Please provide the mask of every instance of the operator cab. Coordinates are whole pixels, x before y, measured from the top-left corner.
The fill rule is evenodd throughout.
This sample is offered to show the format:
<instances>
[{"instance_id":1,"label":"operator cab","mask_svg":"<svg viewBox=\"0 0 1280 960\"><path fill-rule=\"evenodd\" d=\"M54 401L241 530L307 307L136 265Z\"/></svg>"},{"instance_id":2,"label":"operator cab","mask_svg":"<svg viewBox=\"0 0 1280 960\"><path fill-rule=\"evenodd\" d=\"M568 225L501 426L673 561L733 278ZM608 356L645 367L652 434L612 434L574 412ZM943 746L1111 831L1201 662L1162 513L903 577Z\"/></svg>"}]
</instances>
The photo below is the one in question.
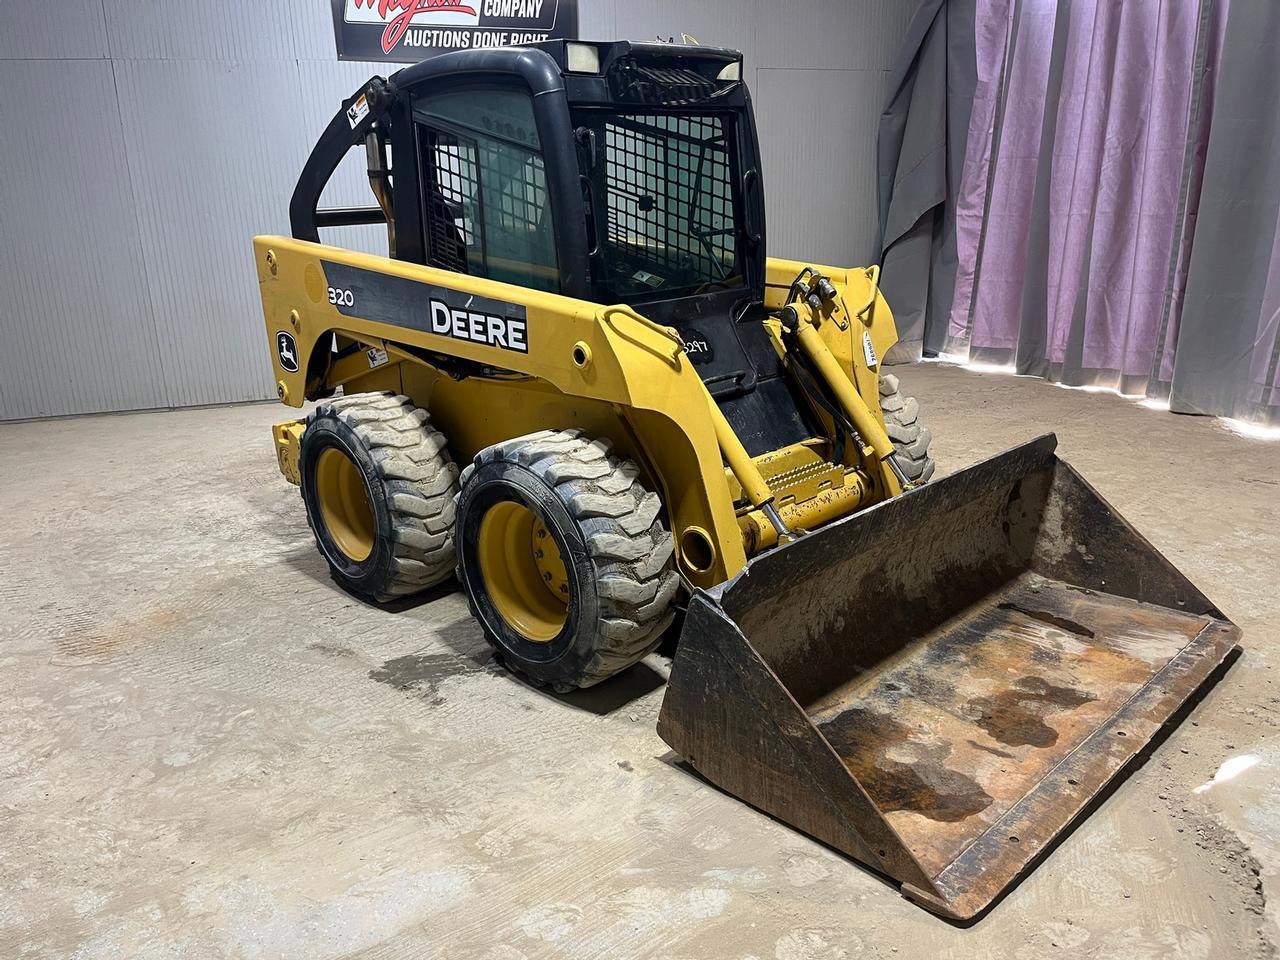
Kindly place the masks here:
<instances>
[{"instance_id":1,"label":"operator cab","mask_svg":"<svg viewBox=\"0 0 1280 960\"><path fill-rule=\"evenodd\" d=\"M750 453L759 454L818 435L807 404L786 375L764 326L765 222L758 142L738 51L660 43L550 41L530 47L461 51L438 56L403 69L385 81L376 78L346 104L314 151L291 204L295 237L317 241L317 226L386 220L392 257L604 304L626 303L654 321L680 330L690 359ZM377 207L362 221L355 211L317 211L315 202L341 154L364 139Z\"/></svg>"}]
</instances>

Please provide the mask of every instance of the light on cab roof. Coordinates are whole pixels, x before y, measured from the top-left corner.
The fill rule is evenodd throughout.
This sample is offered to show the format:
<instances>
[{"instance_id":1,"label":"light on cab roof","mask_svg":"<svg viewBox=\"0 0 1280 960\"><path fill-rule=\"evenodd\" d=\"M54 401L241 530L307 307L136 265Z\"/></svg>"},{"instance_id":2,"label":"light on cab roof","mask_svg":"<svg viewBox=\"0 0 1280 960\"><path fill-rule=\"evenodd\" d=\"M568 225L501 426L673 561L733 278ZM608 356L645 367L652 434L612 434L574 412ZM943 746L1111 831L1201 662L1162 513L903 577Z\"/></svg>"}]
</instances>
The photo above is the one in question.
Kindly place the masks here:
<instances>
[{"instance_id":1,"label":"light on cab roof","mask_svg":"<svg viewBox=\"0 0 1280 960\"><path fill-rule=\"evenodd\" d=\"M599 73L600 69L598 51L595 45L569 42L567 46L567 71L577 73Z\"/></svg>"},{"instance_id":2,"label":"light on cab roof","mask_svg":"<svg viewBox=\"0 0 1280 960\"><path fill-rule=\"evenodd\" d=\"M735 61L724 66L717 76L717 80L728 81L738 81L741 77L741 61Z\"/></svg>"}]
</instances>

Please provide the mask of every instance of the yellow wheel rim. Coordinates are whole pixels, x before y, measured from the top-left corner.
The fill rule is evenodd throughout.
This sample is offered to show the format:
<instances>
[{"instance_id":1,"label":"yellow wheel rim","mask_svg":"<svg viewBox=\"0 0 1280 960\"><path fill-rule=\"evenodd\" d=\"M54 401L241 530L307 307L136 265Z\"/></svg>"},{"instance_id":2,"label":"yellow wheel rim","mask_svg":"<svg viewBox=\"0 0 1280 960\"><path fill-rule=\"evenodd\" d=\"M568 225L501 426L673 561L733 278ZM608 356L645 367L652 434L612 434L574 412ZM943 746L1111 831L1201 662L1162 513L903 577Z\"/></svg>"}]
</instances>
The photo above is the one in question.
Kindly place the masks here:
<instances>
[{"instance_id":1,"label":"yellow wheel rim","mask_svg":"<svg viewBox=\"0 0 1280 960\"><path fill-rule=\"evenodd\" d=\"M531 641L546 644L559 634L567 618L569 595L567 571L559 548L540 518L521 504L505 501L492 506L482 518L477 539L477 552L481 574L487 591L499 613L512 628Z\"/></svg>"},{"instance_id":2,"label":"yellow wheel rim","mask_svg":"<svg viewBox=\"0 0 1280 960\"><path fill-rule=\"evenodd\" d=\"M326 447L316 461L315 476L316 494L323 522L333 542L352 562L363 562L372 552L375 533L375 520L364 475L346 453L335 447Z\"/></svg>"}]
</instances>

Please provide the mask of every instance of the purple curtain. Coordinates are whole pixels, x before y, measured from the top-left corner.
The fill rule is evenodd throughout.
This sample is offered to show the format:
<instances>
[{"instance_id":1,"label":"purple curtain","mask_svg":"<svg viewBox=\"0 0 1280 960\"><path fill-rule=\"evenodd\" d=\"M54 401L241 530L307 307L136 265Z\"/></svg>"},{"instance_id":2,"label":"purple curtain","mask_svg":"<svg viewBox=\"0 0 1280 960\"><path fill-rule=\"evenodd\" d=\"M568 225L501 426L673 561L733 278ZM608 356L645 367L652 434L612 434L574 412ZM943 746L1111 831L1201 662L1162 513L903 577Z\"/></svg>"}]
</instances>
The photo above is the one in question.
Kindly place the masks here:
<instances>
[{"instance_id":1,"label":"purple curtain","mask_svg":"<svg viewBox=\"0 0 1280 960\"><path fill-rule=\"evenodd\" d=\"M1024 1L1006 40L993 29L984 34L994 45L1007 44L1009 86L995 150L971 138L968 153L974 160L993 153L998 157L985 233L976 245L968 238L960 256L980 279L971 302L953 301L949 333L955 344L967 343L972 356L996 362L1017 362L1026 372L1059 377L1074 383L1106 382L1132 393L1145 390L1153 365L1158 326L1175 240L1197 30L1197 8L1180 0L1126 5L1075 0L1068 5Z\"/></svg>"},{"instance_id":2,"label":"purple curtain","mask_svg":"<svg viewBox=\"0 0 1280 960\"><path fill-rule=\"evenodd\" d=\"M982 130L971 126L966 159L966 182L962 184L958 217L974 224L974 229L960 241L959 260L967 277L964 294L953 301L948 332L948 353L968 348L976 334L976 347L996 351L997 362L1008 362L1016 346L1040 146L1053 30L1053 3L1039 3L1026 10L1011 2L992 0L979 13L977 62L986 63L993 80L995 63L1000 63L999 85L990 91L992 117Z\"/></svg>"},{"instance_id":3,"label":"purple curtain","mask_svg":"<svg viewBox=\"0 0 1280 960\"><path fill-rule=\"evenodd\" d=\"M1280 159L1280 89L1273 54L1280 41L1280 5L1263 0L1178 0L1120 3L1109 0L976 0L971 54L976 69L958 176L945 199L954 232L954 278L949 301L918 311L927 321L920 338L925 353L959 354L1075 385L1100 385L1170 400L1172 409L1280 423L1280 338ZM885 246L886 282L909 288L911 277L892 274L895 249ZM1242 277L1228 279L1243 256L1249 263ZM895 235L913 236L901 223Z\"/></svg>"},{"instance_id":4,"label":"purple curtain","mask_svg":"<svg viewBox=\"0 0 1280 960\"><path fill-rule=\"evenodd\" d=\"M968 146L964 160L963 175L955 198L956 216L957 270L953 302L947 314L944 352L951 352L957 348L951 337L964 341L959 346L967 346L967 330L976 295L975 275L978 252L983 238L989 198L996 192L992 181L994 145L998 139L996 125L1004 90L1012 23L1013 0L979 0L976 13L975 43L976 85L966 142ZM1017 201L1002 190L996 199L1003 204ZM1002 209L996 218L1001 224L1008 223L1008 211ZM1009 162L1016 162L1011 143Z\"/></svg>"}]
</instances>

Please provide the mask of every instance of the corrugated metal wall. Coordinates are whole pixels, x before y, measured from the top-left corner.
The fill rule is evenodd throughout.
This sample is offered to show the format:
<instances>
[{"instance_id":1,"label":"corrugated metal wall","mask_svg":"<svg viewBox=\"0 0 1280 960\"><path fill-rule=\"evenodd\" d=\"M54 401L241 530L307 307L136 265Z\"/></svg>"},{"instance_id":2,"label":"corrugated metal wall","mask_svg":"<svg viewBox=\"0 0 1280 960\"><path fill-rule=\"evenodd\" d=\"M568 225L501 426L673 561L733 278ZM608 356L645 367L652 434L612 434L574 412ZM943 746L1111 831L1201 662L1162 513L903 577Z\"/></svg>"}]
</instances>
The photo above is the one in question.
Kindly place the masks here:
<instances>
[{"instance_id":1,"label":"corrugated metal wall","mask_svg":"<svg viewBox=\"0 0 1280 960\"><path fill-rule=\"evenodd\" d=\"M62 0L55 14L44 4L4 2L0 10L0 231L0 420L263 399L274 395L249 240L254 232L287 232L287 199L307 152L340 100L371 75L395 67L336 62L328 4L316 0L239 0L162 4L149 0ZM887 74L916 3L900 0L580 0L582 36L597 39L692 35L703 43L741 48L755 99L764 155L771 253L844 265L871 259L875 235L874 127L887 92ZM326 204L367 203L360 164L355 157L329 187ZM379 228L332 231L333 242L383 252Z\"/></svg>"}]
</instances>

